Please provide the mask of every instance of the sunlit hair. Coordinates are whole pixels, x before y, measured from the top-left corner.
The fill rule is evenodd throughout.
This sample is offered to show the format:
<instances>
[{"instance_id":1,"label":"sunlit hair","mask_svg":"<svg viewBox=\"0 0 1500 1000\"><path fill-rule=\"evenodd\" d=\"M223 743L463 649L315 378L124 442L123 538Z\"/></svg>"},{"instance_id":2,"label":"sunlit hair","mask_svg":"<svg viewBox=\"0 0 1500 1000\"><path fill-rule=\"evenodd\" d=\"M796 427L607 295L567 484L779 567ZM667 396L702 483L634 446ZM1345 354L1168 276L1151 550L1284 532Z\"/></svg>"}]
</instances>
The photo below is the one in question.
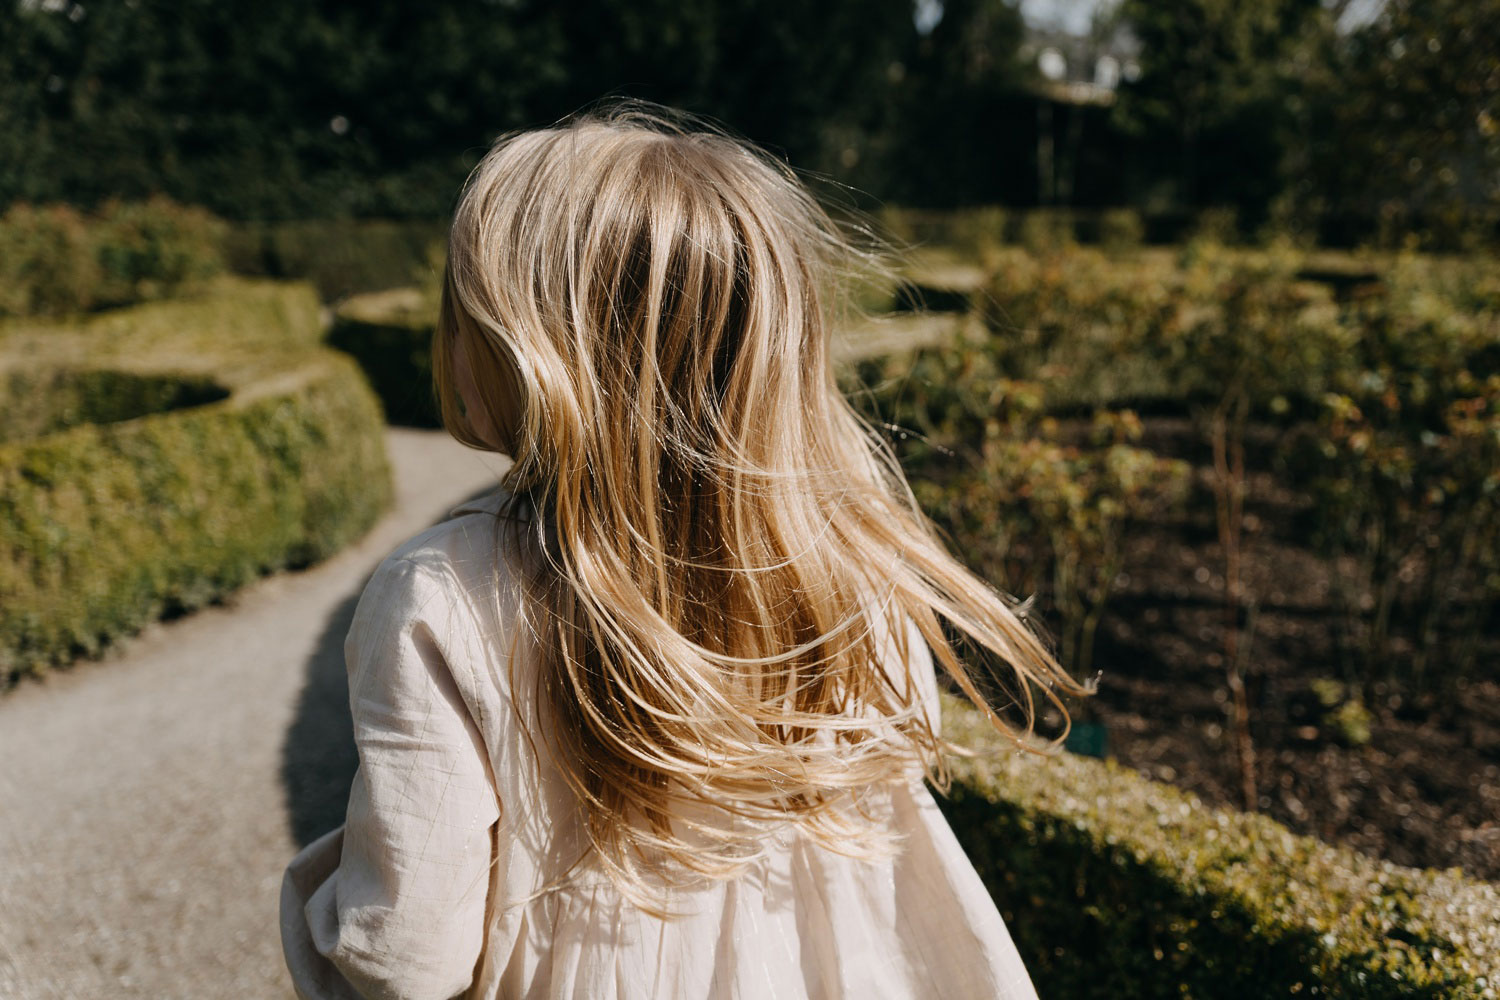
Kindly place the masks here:
<instances>
[{"instance_id":1,"label":"sunlit hair","mask_svg":"<svg viewBox=\"0 0 1500 1000\"><path fill-rule=\"evenodd\" d=\"M452 221L434 352L435 385L447 430L464 444L512 455L503 486L536 509L526 536L543 566L528 584L523 608L542 660L536 682L556 721L537 733L583 806L591 848L628 897L651 909L668 868L696 877L731 877L758 854L770 824L790 822L828 848L865 857L893 849L885 829L861 807L861 791L899 780L918 766L941 788L948 783L942 744L907 668L909 620L954 682L1016 744L1033 750L1033 685L1068 716L1054 689L1081 696L1093 690L1070 679L1013 604L951 556L917 506L886 439L840 393L830 359L830 331L856 317L850 285L890 263L833 218L791 167L719 125L660 105L624 100L592 107L550 127L502 135L467 179ZM1009 711L993 711L958 655L965 641L1009 666ZM454 349L464 350L482 414L466 413L455 380ZM1021 713L1025 731L1005 719Z\"/></svg>"}]
</instances>

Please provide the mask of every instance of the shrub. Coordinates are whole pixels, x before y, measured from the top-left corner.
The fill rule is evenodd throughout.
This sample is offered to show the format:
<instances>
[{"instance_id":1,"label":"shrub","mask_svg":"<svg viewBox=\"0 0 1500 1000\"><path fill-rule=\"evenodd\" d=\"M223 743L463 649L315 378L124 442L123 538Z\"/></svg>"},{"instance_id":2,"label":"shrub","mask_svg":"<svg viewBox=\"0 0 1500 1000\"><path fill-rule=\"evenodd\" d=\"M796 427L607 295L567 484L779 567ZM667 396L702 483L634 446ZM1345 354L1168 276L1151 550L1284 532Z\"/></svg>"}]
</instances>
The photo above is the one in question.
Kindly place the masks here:
<instances>
[{"instance_id":1,"label":"shrub","mask_svg":"<svg viewBox=\"0 0 1500 1000\"><path fill-rule=\"evenodd\" d=\"M100 266L92 235L82 215L67 205L34 206L17 202L0 217L0 314L16 315L53 314L86 309L100 281Z\"/></svg>"},{"instance_id":2,"label":"shrub","mask_svg":"<svg viewBox=\"0 0 1500 1000\"><path fill-rule=\"evenodd\" d=\"M129 420L139 416L208 403L228 394L210 379L166 374L141 374L105 369L41 368L31 366L0 373L0 411L7 414L6 422L0 425L0 443L32 439L86 423L104 424Z\"/></svg>"},{"instance_id":3,"label":"shrub","mask_svg":"<svg viewBox=\"0 0 1500 1000\"><path fill-rule=\"evenodd\" d=\"M1331 558L1353 556L1354 575L1336 577L1334 596L1345 616L1344 642L1360 663L1363 678L1370 681L1399 674L1421 691L1436 679L1452 695L1452 683L1474 672L1478 638L1492 618L1487 613L1500 594L1500 374L1480 381L1461 368L1453 385L1432 395L1447 405L1427 416L1411 383L1396 385L1416 372L1368 369L1342 393L1327 394L1323 421L1299 436L1292 459L1316 501L1310 516L1317 549ZM1394 612L1399 597L1411 612L1401 621ZM1394 643L1403 638L1410 656L1395 656ZM1443 665L1440 678L1427 673L1431 664ZM1424 341L1419 349L1432 351L1436 345Z\"/></svg>"},{"instance_id":4,"label":"shrub","mask_svg":"<svg viewBox=\"0 0 1500 1000\"><path fill-rule=\"evenodd\" d=\"M1212 479L1226 567L1226 604L1237 605L1235 567L1247 424L1276 429L1281 438L1267 465L1313 493L1313 509L1294 526L1329 558L1353 557L1357 574L1335 574L1335 597L1346 613L1342 638L1349 680L1399 676L1419 689L1473 672L1478 639L1489 626L1500 591L1500 492L1493 471L1500 462L1494 393L1486 380L1500 374L1500 271L1491 260L1446 259L1408 253L1386 258L1308 253L1284 242L1256 250L1231 249L1204 238L1172 251L1148 249L1115 259L1089 247L1032 253L1009 247L993 254L978 313L988 333L967 347L964 369L972 383L1014 378L1042 385L1048 412L1075 412L1104 407L1192 416L1200 437L1215 455ZM934 388L913 388L944 412L918 428L928 435L970 406L934 377Z\"/></svg>"},{"instance_id":5,"label":"shrub","mask_svg":"<svg viewBox=\"0 0 1500 1000\"><path fill-rule=\"evenodd\" d=\"M877 210L877 217L890 235L905 243L922 246L933 245L972 255L1006 245L1011 221L1011 211L1003 206L977 206L950 211L915 209L886 205Z\"/></svg>"},{"instance_id":6,"label":"shrub","mask_svg":"<svg viewBox=\"0 0 1500 1000\"><path fill-rule=\"evenodd\" d=\"M1240 239L1239 212L1234 206L1223 205L1207 207L1197 212L1187 238L1188 243L1201 241L1213 244L1224 245L1237 243Z\"/></svg>"},{"instance_id":7,"label":"shrub","mask_svg":"<svg viewBox=\"0 0 1500 1000\"><path fill-rule=\"evenodd\" d=\"M441 427L440 413L432 391L431 343L436 321L436 307L425 292L417 289L395 289L385 292L358 296L346 301L337 311L327 339L328 345L351 355L359 364L383 404L388 421L396 425L420 427Z\"/></svg>"},{"instance_id":8,"label":"shrub","mask_svg":"<svg viewBox=\"0 0 1500 1000\"><path fill-rule=\"evenodd\" d=\"M96 215L86 216L69 206L58 204L36 207L23 203L14 204L0 219L0 316L55 315L78 312L101 306L128 304L172 295L192 283L222 273L225 225L203 209L179 205L161 195L142 202L108 201Z\"/></svg>"},{"instance_id":9,"label":"shrub","mask_svg":"<svg viewBox=\"0 0 1500 1000\"><path fill-rule=\"evenodd\" d=\"M426 283L431 277L433 243L442 241L446 231L445 222L341 219L242 224L232 229L226 244L230 266L236 273L311 281L324 302L338 301L358 294Z\"/></svg>"},{"instance_id":10,"label":"shrub","mask_svg":"<svg viewBox=\"0 0 1500 1000\"><path fill-rule=\"evenodd\" d=\"M1145 227L1142 218L1136 210L1128 208L1116 208L1103 211L1099 218L1099 243L1108 251L1122 251L1138 248L1145 240Z\"/></svg>"},{"instance_id":11,"label":"shrub","mask_svg":"<svg viewBox=\"0 0 1500 1000\"><path fill-rule=\"evenodd\" d=\"M1018 233L1019 241L1023 247L1034 252L1069 248L1077 244L1073 211L1066 208L1034 208L1023 214Z\"/></svg>"},{"instance_id":12,"label":"shrub","mask_svg":"<svg viewBox=\"0 0 1500 1000\"><path fill-rule=\"evenodd\" d=\"M1065 753L1045 759L1014 750L972 707L948 696L944 705L944 736L979 755L954 761L954 788L940 805L989 888L1038 989L1046 996L1127 1000L1174 996L1242 1000L1300 995L1363 1000L1390 998L1494 998L1500 995L1500 892L1457 871L1415 871L1299 836L1265 816L1207 807L1197 797L1143 777L1111 760L1097 761Z\"/></svg>"},{"instance_id":13,"label":"shrub","mask_svg":"<svg viewBox=\"0 0 1500 1000\"><path fill-rule=\"evenodd\" d=\"M1090 670L1095 630L1121 570L1123 537L1127 521L1160 517L1182 506L1191 483L1187 463L1164 459L1128 443L1139 439L1142 427L1134 412L1095 411L1083 440L1069 440L1057 420L1044 414L1045 389L1038 383L1007 379L997 372L994 356L959 335L937 352L921 356L898 378L885 369L908 363L902 358L864 362L856 376L876 391L856 401L874 409L877 419L916 431L918 438L902 460L922 508L953 537L970 568L1015 594L1047 593L1061 617L1060 655L1065 667L1074 675Z\"/></svg>"},{"instance_id":14,"label":"shrub","mask_svg":"<svg viewBox=\"0 0 1500 1000\"><path fill-rule=\"evenodd\" d=\"M180 205L159 194L141 202L108 201L100 207L96 238L102 281L94 298L97 305L118 305L151 300L171 294L181 286L217 275L225 269L223 245L229 226L201 207Z\"/></svg>"},{"instance_id":15,"label":"shrub","mask_svg":"<svg viewBox=\"0 0 1500 1000\"><path fill-rule=\"evenodd\" d=\"M971 252L980 253L1006 244L1007 227L1010 216L1008 210L1000 206L979 206L953 214L946 242Z\"/></svg>"},{"instance_id":16,"label":"shrub","mask_svg":"<svg viewBox=\"0 0 1500 1000\"><path fill-rule=\"evenodd\" d=\"M309 286L224 281L203 297L106 312L77 325L13 324L0 335L0 360L11 373L22 367L56 371L78 356L116 374L116 384L155 387L116 395L132 404L108 413L84 409L59 418L63 423L113 416L113 423L81 423L0 446L0 583L0 679L9 680L93 653L162 614L196 608L269 571L320 560L365 531L388 503L390 492L379 405L351 360L317 345L321 329L315 295ZM133 415L137 402L197 402L194 392L222 398L166 412ZM162 387L175 381L182 387L175 396ZM30 383L33 388L51 384L47 375Z\"/></svg>"}]
</instances>

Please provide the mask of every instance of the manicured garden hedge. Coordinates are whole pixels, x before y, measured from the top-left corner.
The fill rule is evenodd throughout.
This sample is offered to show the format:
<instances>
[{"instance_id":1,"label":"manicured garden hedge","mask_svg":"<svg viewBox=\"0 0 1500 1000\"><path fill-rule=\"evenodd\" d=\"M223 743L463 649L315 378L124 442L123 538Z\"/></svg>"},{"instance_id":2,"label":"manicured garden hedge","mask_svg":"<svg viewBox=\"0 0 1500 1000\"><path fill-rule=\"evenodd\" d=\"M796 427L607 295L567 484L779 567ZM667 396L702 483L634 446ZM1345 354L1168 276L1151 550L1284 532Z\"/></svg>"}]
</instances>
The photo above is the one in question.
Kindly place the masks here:
<instances>
[{"instance_id":1,"label":"manicured garden hedge","mask_svg":"<svg viewBox=\"0 0 1500 1000\"><path fill-rule=\"evenodd\" d=\"M365 531L389 502L391 489L383 442L381 409L353 361L318 344L322 332L316 295L308 285L222 279L202 296L108 312L70 324L13 323L0 328L0 378L11 412L34 412L31 436L0 443L0 684L92 653L159 616L209 603L262 573L322 559ZM48 387L82 386L110 390L61 394L87 402L71 408L46 399ZM175 405L182 408L143 413L141 409ZM15 402L29 387L30 406Z\"/></svg>"},{"instance_id":2,"label":"manicured garden hedge","mask_svg":"<svg viewBox=\"0 0 1500 1000\"><path fill-rule=\"evenodd\" d=\"M311 219L293 221L237 224L230 229L223 244L228 264L234 273L311 281L324 301L339 301L351 296L436 280L441 271L446 227L445 220Z\"/></svg>"},{"instance_id":3,"label":"manicured garden hedge","mask_svg":"<svg viewBox=\"0 0 1500 1000\"><path fill-rule=\"evenodd\" d=\"M227 225L202 208L178 204L160 195L141 201L110 200L88 214L65 204L33 205L18 201L0 214L0 316L61 314L169 297L225 270L222 244L228 231Z\"/></svg>"},{"instance_id":4,"label":"manicured garden hedge","mask_svg":"<svg viewBox=\"0 0 1500 1000\"><path fill-rule=\"evenodd\" d=\"M1015 749L966 703L945 696L944 736L979 755L954 761L953 793L938 801L996 900L1041 996L1076 1000L1187 997L1229 1000L1299 996L1342 998L1492 998L1500 996L1500 889L1450 871L1408 869L1294 834L1265 816L1209 808L1195 797L1116 764L1063 753L1049 759Z\"/></svg>"},{"instance_id":5,"label":"manicured garden hedge","mask_svg":"<svg viewBox=\"0 0 1500 1000\"><path fill-rule=\"evenodd\" d=\"M431 345L437 309L419 288L400 288L353 297L338 307L326 343L355 357L382 402L389 422L396 425L432 428L442 425L432 389Z\"/></svg>"}]
</instances>

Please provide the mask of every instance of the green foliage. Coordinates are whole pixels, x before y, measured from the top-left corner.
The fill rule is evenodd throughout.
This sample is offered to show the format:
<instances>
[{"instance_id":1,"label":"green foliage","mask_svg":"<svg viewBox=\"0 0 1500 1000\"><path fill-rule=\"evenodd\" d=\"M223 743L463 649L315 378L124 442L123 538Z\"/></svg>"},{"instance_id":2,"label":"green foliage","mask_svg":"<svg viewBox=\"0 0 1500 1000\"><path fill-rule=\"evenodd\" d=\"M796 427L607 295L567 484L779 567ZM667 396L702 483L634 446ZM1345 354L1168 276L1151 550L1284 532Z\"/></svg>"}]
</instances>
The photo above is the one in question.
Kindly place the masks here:
<instances>
[{"instance_id":1,"label":"green foliage","mask_svg":"<svg viewBox=\"0 0 1500 1000\"><path fill-rule=\"evenodd\" d=\"M219 598L264 572L320 560L365 531L390 500L380 408L352 361L319 347L317 302L309 287L221 282L210 296L101 313L85 323L12 325L0 331L0 354L12 388L44 389L70 377L55 374L67 360L85 355L115 376L95 375L92 384L111 388L113 402L55 416L67 428L0 445L0 549L11 555L0 563L0 678L7 680L94 653L163 614L192 609ZM132 416L132 407L174 402L187 408ZM200 396L220 384L228 395L208 403ZM117 422L78 423L84 417Z\"/></svg>"},{"instance_id":2,"label":"green foliage","mask_svg":"<svg viewBox=\"0 0 1500 1000\"><path fill-rule=\"evenodd\" d=\"M1319 549L1332 558L1351 557L1357 572L1337 578L1336 594L1346 613L1346 645L1363 663L1382 668L1367 672L1370 678L1395 675L1398 663L1410 659L1411 680L1422 686L1429 664L1442 663L1445 684L1475 669L1475 642L1500 592L1500 384L1500 298L1494 295L1494 276L1462 286L1466 308L1459 308L1418 277L1429 269L1399 258L1385 294L1360 298L1345 312L1342 342L1316 427L1302 429L1289 460L1316 499L1311 529ZM1409 610L1405 617L1394 614L1401 597ZM1410 652L1407 658L1395 656L1398 641Z\"/></svg>"},{"instance_id":3,"label":"green foliage","mask_svg":"<svg viewBox=\"0 0 1500 1000\"><path fill-rule=\"evenodd\" d=\"M976 380L1025 379L1039 383L1050 412L1128 405L1189 414L1224 463L1215 481L1221 523L1234 520L1242 484L1234 469L1251 423L1279 432L1285 445L1272 456L1272 469L1311 491L1315 503L1301 527L1316 550L1357 567L1354 574L1335 574L1335 597L1345 611L1346 677L1368 681L1399 675L1421 687L1436 681L1430 665L1441 663L1445 685L1473 671L1477 641L1496 604L1500 555L1500 436L1495 385L1500 376L1500 271L1488 260L1439 259L1412 254L1344 261L1317 260L1286 242L1261 249L1230 249L1205 236L1171 252L1150 250L1113 258L1088 247L1034 254L1011 248L992 254L981 315L991 334L958 375ZM1380 280L1339 297L1303 272L1374 269ZM927 435L964 422L976 403L954 398L917 425Z\"/></svg>"},{"instance_id":4,"label":"green foliage","mask_svg":"<svg viewBox=\"0 0 1500 1000\"><path fill-rule=\"evenodd\" d=\"M1320 195L1324 212L1376 217L1379 228L1368 236L1385 247L1399 246L1406 233L1415 235L1423 246L1471 251L1495 241L1500 202L1500 51L1493 42L1500 27L1500 0L1389 0L1381 5L1377 18L1316 64L1320 70L1309 89L1311 148L1307 189Z\"/></svg>"},{"instance_id":5,"label":"green foliage","mask_svg":"<svg viewBox=\"0 0 1500 1000\"><path fill-rule=\"evenodd\" d=\"M1153 172L1172 185L1172 201L1189 209L1208 204L1234 203L1253 215L1262 212L1270 200L1296 182L1295 163L1291 151L1298 141L1298 89L1309 61L1307 53L1333 32L1332 17L1314 0L1123 0L1114 13L1140 42L1140 77L1121 84L1112 119L1117 127L1140 138L1151 156Z\"/></svg>"},{"instance_id":6,"label":"green foliage","mask_svg":"<svg viewBox=\"0 0 1500 1000\"><path fill-rule=\"evenodd\" d=\"M436 321L436 307L415 289L372 294L351 299L338 311L327 339L329 345L353 356L382 402L388 421L398 426L441 427L440 415L432 389L431 344Z\"/></svg>"},{"instance_id":7,"label":"green foliage","mask_svg":"<svg viewBox=\"0 0 1500 1000\"><path fill-rule=\"evenodd\" d=\"M1180 389L1169 381L1161 361L1161 329L1172 329L1186 304L1169 254L1153 251L1118 259L1095 248L1074 247L1038 255L1014 248L992 256L979 316L991 332L987 346L1000 370L1011 377L1040 381L1045 387L1048 409L1151 405L1176 402Z\"/></svg>"},{"instance_id":8,"label":"green foliage","mask_svg":"<svg viewBox=\"0 0 1500 1000\"><path fill-rule=\"evenodd\" d=\"M243 224L234 227L227 240L227 256L235 273L311 281L324 301L337 301L355 295L417 284L435 283L441 275L442 256L434 256L433 247L441 247L447 228L442 222L423 220L367 220L339 219Z\"/></svg>"},{"instance_id":9,"label":"green foliage","mask_svg":"<svg viewBox=\"0 0 1500 1000\"><path fill-rule=\"evenodd\" d=\"M0 411L7 415L0 427L0 443L37 438L82 424L104 424L130 420L143 415L204 404L221 398L227 394L210 379L171 375L133 373L107 369L47 368L23 367L0 372Z\"/></svg>"},{"instance_id":10,"label":"green foliage","mask_svg":"<svg viewBox=\"0 0 1500 1000\"><path fill-rule=\"evenodd\" d=\"M1493 998L1500 994L1500 894L1489 884L1466 879L1459 871L1415 871L1299 836L1263 815L1208 808L1195 797L1108 761L1096 761L1064 753L1047 759L1013 750L972 707L948 696L944 705L944 737L980 753L954 762L954 792L938 801L995 899L1033 980L1050 996L1135 1000L1171 996L1255 1000L1299 995L1366 1000L1389 998Z\"/></svg>"},{"instance_id":11,"label":"green foliage","mask_svg":"<svg viewBox=\"0 0 1500 1000\"><path fill-rule=\"evenodd\" d=\"M1129 208L1107 209L1101 213L1099 221L1099 243L1105 250L1118 252L1133 250L1139 247L1144 241L1145 230L1144 223L1139 212Z\"/></svg>"},{"instance_id":12,"label":"green foliage","mask_svg":"<svg viewBox=\"0 0 1500 1000\"><path fill-rule=\"evenodd\" d=\"M1004 245L1006 241L1007 226L1012 212L1001 206L979 206L959 213L953 213L952 222L948 227L944 243L979 254Z\"/></svg>"},{"instance_id":13,"label":"green foliage","mask_svg":"<svg viewBox=\"0 0 1500 1000\"><path fill-rule=\"evenodd\" d=\"M1008 241L1009 229L1018 213L999 205L974 206L958 211L940 211L914 208L884 203L875 214L890 234L903 244L922 246L938 246L963 257L976 257L987 251L1005 245Z\"/></svg>"},{"instance_id":14,"label":"green foliage","mask_svg":"<svg viewBox=\"0 0 1500 1000\"><path fill-rule=\"evenodd\" d=\"M919 432L903 462L922 508L953 538L969 567L1012 593L1048 593L1062 620L1060 654L1065 667L1076 674L1089 671L1096 628L1121 568L1121 540L1128 520L1161 516L1182 505L1190 483L1186 463L1162 459L1127 442L1138 440L1141 426L1134 412L1096 411L1082 440L1075 430L1072 440L1044 410L1045 390L1041 384L1007 379L998 370L1004 355L990 341L975 344L960 337L933 353L925 353L898 375L894 370L909 363L899 358L866 362L856 376L877 391L865 402L884 421Z\"/></svg>"},{"instance_id":15,"label":"green foliage","mask_svg":"<svg viewBox=\"0 0 1500 1000\"><path fill-rule=\"evenodd\" d=\"M1020 224L1018 238L1021 245L1033 253L1045 252L1069 248L1077 243L1074 227L1073 212L1067 209L1035 209L1025 213Z\"/></svg>"},{"instance_id":16,"label":"green foliage","mask_svg":"<svg viewBox=\"0 0 1500 1000\"><path fill-rule=\"evenodd\" d=\"M65 205L34 206L20 202L0 216L0 315L27 315L75 311L87 307L98 287L101 273L93 236L80 213Z\"/></svg>"},{"instance_id":17,"label":"green foliage","mask_svg":"<svg viewBox=\"0 0 1500 1000\"><path fill-rule=\"evenodd\" d=\"M103 283L93 299L96 305L120 305L160 298L189 283L209 278L224 271L223 246L227 231L226 223L199 207L179 205L164 196L155 195L142 202L127 202L116 199L107 200L99 209L97 247Z\"/></svg>"},{"instance_id":18,"label":"green foliage","mask_svg":"<svg viewBox=\"0 0 1500 1000\"><path fill-rule=\"evenodd\" d=\"M1097 19L1086 63L1123 27L1139 43L1110 107L1042 102L1025 23L1014 0L955 0L918 9L940 17L918 29L909 0L843 0L768 8L743 0L686 4L575 0L553 4L371 1L356 18L322 5L273 0L178 3L141 0L121 5L28 2L0 5L0 205L67 199L86 206L161 192L234 219L360 218L442 219L477 157L500 132L547 123L608 94L640 96L718 119L815 176L836 178L842 195L933 207L1046 203L1050 177L1068 202L1190 213L1206 205L1234 205L1247 232L1283 231L1302 241L1322 233L1344 245L1374 237L1393 244L1415 228L1436 245L1464 248L1495 239L1500 134L1493 37L1499 0L1389 0L1371 24L1341 29L1349 0L1129 0ZM1056 149L1054 170L1042 153L1049 130Z\"/></svg>"},{"instance_id":19,"label":"green foliage","mask_svg":"<svg viewBox=\"0 0 1500 1000\"><path fill-rule=\"evenodd\" d=\"M893 113L891 64L907 62L916 37L909 1L863 0L766 8L746 0L701 4L576 0L547 4L495 4L440 0L420 6L385 0L362 5L357 18L342 9L282 0L227 0L213 4L142 1L86 8L27 3L0 8L0 200L72 198L89 205L115 193L139 198L156 189L237 220L362 217L442 219L475 159L500 131L544 124L618 89L714 116L816 171L881 169L869 134Z\"/></svg>"},{"instance_id":20,"label":"green foliage","mask_svg":"<svg viewBox=\"0 0 1500 1000\"><path fill-rule=\"evenodd\" d=\"M1222 245L1231 245L1239 241L1240 231L1238 220L1238 212L1234 206L1222 205L1202 209L1196 213L1192 227L1187 235L1187 242L1208 243Z\"/></svg>"},{"instance_id":21,"label":"green foliage","mask_svg":"<svg viewBox=\"0 0 1500 1000\"><path fill-rule=\"evenodd\" d=\"M102 306L127 304L164 297L223 271L224 224L201 209L178 205L158 195L138 204L110 199L91 217L63 204L36 206L16 203L0 219L0 315L64 314Z\"/></svg>"}]
</instances>

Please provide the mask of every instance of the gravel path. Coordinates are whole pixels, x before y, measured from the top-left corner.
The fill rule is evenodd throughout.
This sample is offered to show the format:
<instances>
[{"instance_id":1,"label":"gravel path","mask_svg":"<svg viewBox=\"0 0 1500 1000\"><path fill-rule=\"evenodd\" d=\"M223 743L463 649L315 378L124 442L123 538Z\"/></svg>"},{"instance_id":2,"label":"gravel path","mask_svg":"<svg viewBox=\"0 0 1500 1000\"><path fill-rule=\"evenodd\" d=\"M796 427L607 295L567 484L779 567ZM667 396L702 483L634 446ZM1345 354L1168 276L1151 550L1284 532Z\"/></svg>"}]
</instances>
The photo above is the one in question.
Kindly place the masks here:
<instances>
[{"instance_id":1,"label":"gravel path","mask_svg":"<svg viewBox=\"0 0 1500 1000\"><path fill-rule=\"evenodd\" d=\"M282 869L301 845L341 822L355 765L342 654L342 641L366 577L389 551L495 481L505 460L465 449L440 432L391 429L387 440L397 486L396 506L361 542L314 568L265 578L235 595L230 604L147 629L103 663L81 663L0 698L0 999L9 1000L83 1000L87 998L287 998L293 996L281 955L277 915Z\"/></svg>"}]
</instances>

